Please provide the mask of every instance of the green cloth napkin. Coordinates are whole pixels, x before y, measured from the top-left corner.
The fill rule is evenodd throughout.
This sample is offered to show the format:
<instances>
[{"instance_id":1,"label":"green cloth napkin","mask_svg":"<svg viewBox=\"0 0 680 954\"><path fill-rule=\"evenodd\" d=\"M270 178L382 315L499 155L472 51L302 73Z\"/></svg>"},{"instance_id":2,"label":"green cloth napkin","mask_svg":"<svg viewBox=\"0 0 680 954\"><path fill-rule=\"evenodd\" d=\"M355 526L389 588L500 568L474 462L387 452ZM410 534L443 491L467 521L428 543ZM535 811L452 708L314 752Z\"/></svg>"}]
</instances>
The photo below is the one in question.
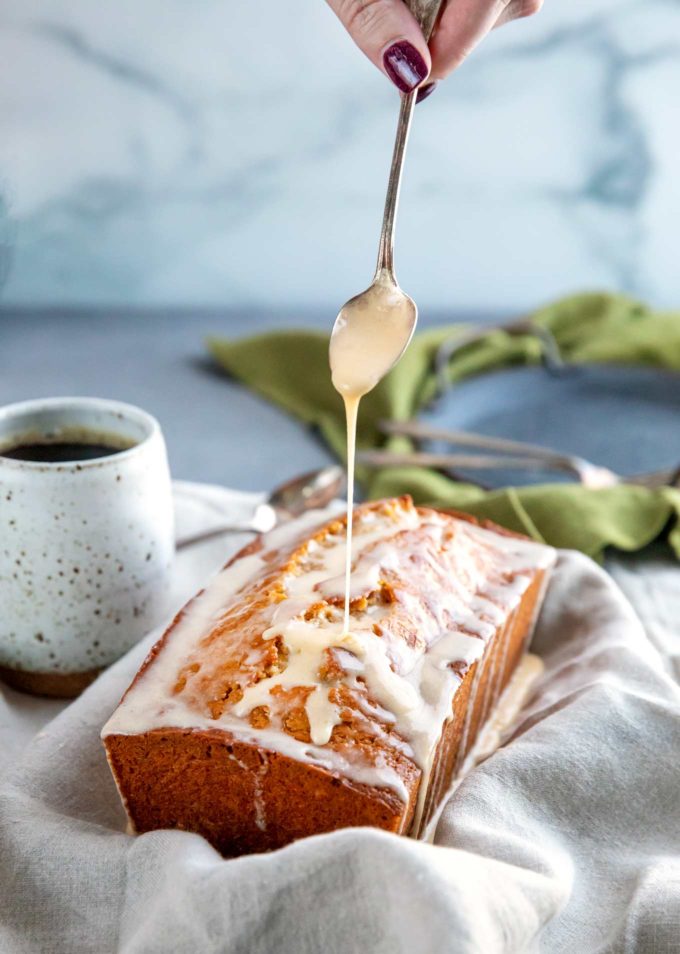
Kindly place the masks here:
<instances>
[{"instance_id":1,"label":"green cloth napkin","mask_svg":"<svg viewBox=\"0 0 680 954\"><path fill-rule=\"evenodd\" d=\"M669 488L653 490L625 485L595 490L572 484L544 484L486 492L473 485L455 482L439 472L413 467L394 467L375 471L359 468L356 473L369 499L409 493L419 502L461 509L559 547L575 548L599 559L609 545L625 551L638 550L664 533L680 558L680 490ZM328 335L306 331L282 331L235 341L210 339L209 350L226 371L306 423L315 427L338 456L345 457L345 427L343 403L332 386L328 369ZM532 319L552 332L566 360L576 362L642 364L680 371L680 313L655 313L636 301L619 295L583 294L561 300L535 312ZM469 332L469 326L456 325L418 333L394 370L360 404L358 447L408 450L412 445L404 438L382 438L375 425L382 419L410 420L437 392L432 362L440 344L453 335ZM538 363L542 348L534 335L512 335L497 329L453 356L447 373L451 383L503 366Z\"/></svg>"}]
</instances>

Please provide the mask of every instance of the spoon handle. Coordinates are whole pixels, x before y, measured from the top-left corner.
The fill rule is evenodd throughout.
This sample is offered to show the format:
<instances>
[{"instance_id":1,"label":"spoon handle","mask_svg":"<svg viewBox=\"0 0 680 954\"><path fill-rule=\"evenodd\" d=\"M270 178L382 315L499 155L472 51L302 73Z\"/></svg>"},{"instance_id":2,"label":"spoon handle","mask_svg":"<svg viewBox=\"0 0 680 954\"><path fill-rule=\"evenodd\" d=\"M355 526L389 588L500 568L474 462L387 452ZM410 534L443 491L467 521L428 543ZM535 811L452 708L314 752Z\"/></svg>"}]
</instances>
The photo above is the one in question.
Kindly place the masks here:
<instances>
[{"instance_id":1,"label":"spoon handle","mask_svg":"<svg viewBox=\"0 0 680 954\"><path fill-rule=\"evenodd\" d=\"M394 273L394 234L404 159L418 89L402 96L386 196L375 276L374 280L384 277L392 282L396 281ZM429 42L439 14L445 0L404 0L419 23L425 38Z\"/></svg>"},{"instance_id":2,"label":"spoon handle","mask_svg":"<svg viewBox=\"0 0 680 954\"><path fill-rule=\"evenodd\" d=\"M379 280L382 276L393 283L396 281L394 271L394 243L395 225L405 152L408 139L417 90L402 96L399 116L385 203L376 270L374 280Z\"/></svg>"},{"instance_id":3,"label":"spoon handle","mask_svg":"<svg viewBox=\"0 0 680 954\"><path fill-rule=\"evenodd\" d=\"M177 538L174 544L177 550L215 538L228 533L265 533L274 528L282 519L280 514L269 504L258 504L252 513L240 519L233 519L226 523L222 522L212 527Z\"/></svg>"},{"instance_id":4,"label":"spoon handle","mask_svg":"<svg viewBox=\"0 0 680 954\"><path fill-rule=\"evenodd\" d=\"M405 0L406 4L409 8L419 24L426 40L429 43L438 19L441 10L447 0Z\"/></svg>"}]
</instances>

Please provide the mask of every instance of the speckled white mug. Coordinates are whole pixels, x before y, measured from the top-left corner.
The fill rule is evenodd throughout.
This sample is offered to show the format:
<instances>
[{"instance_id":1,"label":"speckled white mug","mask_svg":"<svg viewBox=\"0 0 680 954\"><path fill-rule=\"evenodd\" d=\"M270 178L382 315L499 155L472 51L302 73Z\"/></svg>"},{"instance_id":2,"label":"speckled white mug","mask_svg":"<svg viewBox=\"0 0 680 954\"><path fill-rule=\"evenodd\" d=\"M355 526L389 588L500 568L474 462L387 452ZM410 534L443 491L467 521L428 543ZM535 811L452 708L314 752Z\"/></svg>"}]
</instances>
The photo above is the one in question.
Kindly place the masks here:
<instances>
[{"instance_id":1,"label":"speckled white mug","mask_svg":"<svg viewBox=\"0 0 680 954\"><path fill-rule=\"evenodd\" d=\"M172 493L165 444L157 421L139 408L118 402L91 398L53 398L10 405L0 409L0 448L6 448L27 434L57 434L81 428L87 433L106 434L128 448L106 456L75 462L41 462L0 457L0 676L15 687L41 694L71 696L82 690L101 670L120 656L160 621L167 611L169 576L174 550Z\"/></svg>"}]
</instances>

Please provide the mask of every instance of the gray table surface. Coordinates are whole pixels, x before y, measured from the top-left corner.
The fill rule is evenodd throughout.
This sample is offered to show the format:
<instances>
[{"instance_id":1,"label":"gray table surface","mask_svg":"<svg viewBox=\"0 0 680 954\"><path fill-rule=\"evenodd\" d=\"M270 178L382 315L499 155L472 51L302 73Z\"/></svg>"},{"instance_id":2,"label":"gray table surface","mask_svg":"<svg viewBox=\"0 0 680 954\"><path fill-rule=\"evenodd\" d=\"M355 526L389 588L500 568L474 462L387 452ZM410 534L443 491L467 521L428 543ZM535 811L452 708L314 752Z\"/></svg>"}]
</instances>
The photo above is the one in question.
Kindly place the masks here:
<instances>
[{"instance_id":1,"label":"gray table surface","mask_svg":"<svg viewBox=\"0 0 680 954\"><path fill-rule=\"evenodd\" d=\"M137 404L158 417L166 437L173 476L180 479L206 481L249 490L266 490L294 475L330 462L331 456L313 434L302 425L225 376L209 361L203 343L208 334L238 337L278 328L303 327L330 330L334 314L321 308L316 314L195 311L84 312L0 310L0 404L45 396L84 395L111 398ZM423 326L443 321L444 317L422 322Z\"/></svg>"}]
</instances>

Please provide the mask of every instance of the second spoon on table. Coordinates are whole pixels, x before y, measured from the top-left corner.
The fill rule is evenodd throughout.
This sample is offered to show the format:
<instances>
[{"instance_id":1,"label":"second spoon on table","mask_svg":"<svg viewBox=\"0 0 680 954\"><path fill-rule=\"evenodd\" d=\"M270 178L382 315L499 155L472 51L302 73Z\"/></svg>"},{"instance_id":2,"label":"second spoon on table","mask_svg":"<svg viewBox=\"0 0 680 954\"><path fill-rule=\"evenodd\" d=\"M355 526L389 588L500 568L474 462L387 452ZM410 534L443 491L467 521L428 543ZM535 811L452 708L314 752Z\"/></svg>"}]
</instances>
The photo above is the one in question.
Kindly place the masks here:
<instances>
[{"instance_id":1,"label":"second spoon on table","mask_svg":"<svg viewBox=\"0 0 680 954\"><path fill-rule=\"evenodd\" d=\"M322 509L344 492L345 476L342 468L335 464L318 470L309 472L285 482L271 492L266 502L256 505L251 513L241 521L233 520L227 523L220 523L212 528L179 538L176 542L177 549L200 543L231 532L252 532L261 533L269 531L282 522L297 517L310 510Z\"/></svg>"}]
</instances>

